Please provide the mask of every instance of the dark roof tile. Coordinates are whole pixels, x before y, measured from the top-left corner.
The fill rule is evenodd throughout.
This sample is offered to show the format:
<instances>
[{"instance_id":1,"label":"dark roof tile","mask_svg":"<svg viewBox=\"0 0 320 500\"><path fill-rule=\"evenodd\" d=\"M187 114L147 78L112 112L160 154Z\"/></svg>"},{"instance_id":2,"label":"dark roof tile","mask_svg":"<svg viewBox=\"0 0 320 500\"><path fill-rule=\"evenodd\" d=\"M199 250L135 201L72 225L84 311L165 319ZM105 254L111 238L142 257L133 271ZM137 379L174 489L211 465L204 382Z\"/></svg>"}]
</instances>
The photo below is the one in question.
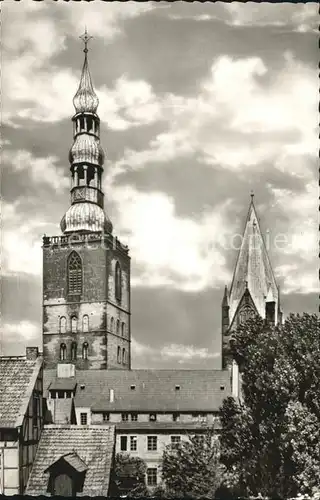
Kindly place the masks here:
<instances>
[{"instance_id":1,"label":"dark roof tile","mask_svg":"<svg viewBox=\"0 0 320 500\"><path fill-rule=\"evenodd\" d=\"M0 357L0 427L13 427L20 425L20 421L24 415L29 401L39 372L42 365L42 357L35 360L27 360L22 357Z\"/></svg>"},{"instance_id":2,"label":"dark roof tile","mask_svg":"<svg viewBox=\"0 0 320 500\"><path fill-rule=\"evenodd\" d=\"M49 473L45 472L55 461L69 453L76 453L79 457L87 466L83 490L82 495L91 496L106 496L108 492L111 466L113 457L115 433L114 426L109 425L99 426L55 425L44 426L35 459L25 494L34 496L41 495L51 495L47 491L48 485Z\"/></svg>"}]
</instances>

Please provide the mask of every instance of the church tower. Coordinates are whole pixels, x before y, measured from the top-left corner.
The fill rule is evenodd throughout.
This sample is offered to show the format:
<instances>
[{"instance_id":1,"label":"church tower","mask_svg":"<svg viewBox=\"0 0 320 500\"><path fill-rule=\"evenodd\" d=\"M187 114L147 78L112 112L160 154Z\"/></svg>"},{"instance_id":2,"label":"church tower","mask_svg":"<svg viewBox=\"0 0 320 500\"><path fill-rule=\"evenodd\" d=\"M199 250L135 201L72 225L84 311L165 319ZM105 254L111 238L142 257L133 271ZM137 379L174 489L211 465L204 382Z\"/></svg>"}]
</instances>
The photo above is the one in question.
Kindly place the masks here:
<instances>
[{"instance_id":1,"label":"church tower","mask_svg":"<svg viewBox=\"0 0 320 500\"><path fill-rule=\"evenodd\" d=\"M113 234L113 226L104 211L104 195L102 185L104 153L100 143L100 121L97 111L99 102L93 87L88 64L88 51L87 44L90 37L85 33L82 37L84 44L84 62L79 87L73 99L75 113L72 119L73 125L73 142L69 155L71 184L70 197L70 206L61 220L61 236L43 237L43 353L46 368L55 368L58 363L73 363L77 369L131 369L130 344L130 259L127 248Z\"/></svg>"},{"instance_id":2,"label":"church tower","mask_svg":"<svg viewBox=\"0 0 320 500\"><path fill-rule=\"evenodd\" d=\"M236 329L239 324L243 323L251 317L257 314L271 324L282 323L282 312L280 304L280 296L266 248L261 232L252 194L241 245L230 289L225 288L222 304L222 357L223 369L232 363L232 381L234 394L239 393L239 379L237 365L228 357L228 348L232 330Z\"/></svg>"}]
</instances>

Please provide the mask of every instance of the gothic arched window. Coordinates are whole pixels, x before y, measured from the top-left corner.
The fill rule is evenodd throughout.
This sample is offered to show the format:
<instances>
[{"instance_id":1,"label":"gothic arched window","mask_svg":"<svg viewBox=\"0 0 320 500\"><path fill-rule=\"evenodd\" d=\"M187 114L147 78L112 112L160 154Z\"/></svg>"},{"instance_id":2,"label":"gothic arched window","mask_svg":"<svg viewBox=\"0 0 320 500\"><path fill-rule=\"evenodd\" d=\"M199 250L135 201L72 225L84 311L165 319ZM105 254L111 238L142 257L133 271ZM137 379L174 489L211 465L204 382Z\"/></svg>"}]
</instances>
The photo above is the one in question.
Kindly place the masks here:
<instances>
[{"instance_id":1,"label":"gothic arched window","mask_svg":"<svg viewBox=\"0 0 320 500\"><path fill-rule=\"evenodd\" d=\"M114 330L114 319L115 318L111 317L110 324L110 330L113 334Z\"/></svg>"},{"instance_id":2,"label":"gothic arched window","mask_svg":"<svg viewBox=\"0 0 320 500\"><path fill-rule=\"evenodd\" d=\"M76 360L77 358L77 346L76 342L72 342L71 347L71 360Z\"/></svg>"},{"instance_id":3,"label":"gothic arched window","mask_svg":"<svg viewBox=\"0 0 320 500\"><path fill-rule=\"evenodd\" d=\"M82 358L85 360L89 359L88 358L88 342L84 342L82 348Z\"/></svg>"},{"instance_id":4,"label":"gothic arched window","mask_svg":"<svg viewBox=\"0 0 320 500\"><path fill-rule=\"evenodd\" d=\"M126 323L122 322L121 327L121 335L124 336L125 334L125 324Z\"/></svg>"},{"instance_id":5,"label":"gothic arched window","mask_svg":"<svg viewBox=\"0 0 320 500\"><path fill-rule=\"evenodd\" d=\"M59 333L62 334L66 333L66 326L67 324L66 317L62 316L61 318L60 316L59 323Z\"/></svg>"},{"instance_id":6,"label":"gothic arched window","mask_svg":"<svg viewBox=\"0 0 320 500\"><path fill-rule=\"evenodd\" d=\"M76 316L72 316L71 319L71 331L72 333L76 333L77 331L77 318Z\"/></svg>"},{"instance_id":7,"label":"gothic arched window","mask_svg":"<svg viewBox=\"0 0 320 500\"><path fill-rule=\"evenodd\" d=\"M124 347L122 350L122 363L125 364L126 362L126 352Z\"/></svg>"},{"instance_id":8,"label":"gothic arched window","mask_svg":"<svg viewBox=\"0 0 320 500\"><path fill-rule=\"evenodd\" d=\"M65 360L66 358L66 346L63 342L60 346L60 360Z\"/></svg>"},{"instance_id":9,"label":"gothic arched window","mask_svg":"<svg viewBox=\"0 0 320 500\"><path fill-rule=\"evenodd\" d=\"M120 363L121 363L121 349L118 345L117 350L117 362Z\"/></svg>"},{"instance_id":10,"label":"gothic arched window","mask_svg":"<svg viewBox=\"0 0 320 500\"><path fill-rule=\"evenodd\" d=\"M121 270L119 262L117 262L115 268L115 296L118 301L121 301L121 291L122 293L121 286Z\"/></svg>"},{"instance_id":11,"label":"gothic arched window","mask_svg":"<svg viewBox=\"0 0 320 500\"><path fill-rule=\"evenodd\" d=\"M116 334L119 335L120 333L120 323L119 318L116 323Z\"/></svg>"},{"instance_id":12,"label":"gothic arched window","mask_svg":"<svg viewBox=\"0 0 320 500\"><path fill-rule=\"evenodd\" d=\"M68 294L81 294L82 290L82 263L79 254L73 251L69 256L68 261Z\"/></svg>"},{"instance_id":13,"label":"gothic arched window","mask_svg":"<svg viewBox=\"0 0 320 500\"><path fill-rule=\"evenodd\" d=\"M89 330L89 319L88 315L84 315L83 317L82 324L82 328L83 332L88 332Z\"/></svg>"}]
</instances>

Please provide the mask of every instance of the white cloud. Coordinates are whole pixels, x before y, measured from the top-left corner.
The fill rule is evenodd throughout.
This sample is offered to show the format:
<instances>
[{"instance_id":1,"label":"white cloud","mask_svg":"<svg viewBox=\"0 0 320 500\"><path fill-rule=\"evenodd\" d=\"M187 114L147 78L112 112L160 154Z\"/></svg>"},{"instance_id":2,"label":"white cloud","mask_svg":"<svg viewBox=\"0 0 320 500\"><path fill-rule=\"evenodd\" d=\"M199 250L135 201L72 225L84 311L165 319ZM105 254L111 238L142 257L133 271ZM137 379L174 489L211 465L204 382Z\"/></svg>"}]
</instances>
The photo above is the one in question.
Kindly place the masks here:
<instances>
[{"instance_id":1,"label":"white cloud","mask_svg":"<svg viewBox=\"0 0 320 500\"><path fill-rule=\"evenodd\" d=\"M26 212L20 207L20 202L10 204L2 202L2 224L1 247L2 253L1 257L2 263L2 275L15 274L22 274L26 273L39 276L42 272L42 251L41 246L42 244L41 237L48 225L43 219L40 213L38 218L30 218Z\"/></svg>"},{"instance_id":2,"label":"white cloud","mask_svg":"<svg viewBox=\"0 0 320 500\"><path fill-rule=\"evenodd\" d=\"M174 158L199 154L207 164L217 164L232 170L251 168L263 161L272 161L277 167L280 157L287 155L300 155L317 151L317 80L316 73L306 66L296 61L288 52L284 57L284 65L278 74L269 79L268 70L261 58L255 57L234 60L228 56L221 56L213 62L209 76L200 84L198 93L195 97L187 98L170 94L159 97L163 120L167 120L168 130L159 134L150 141L148 148L143 151L126 150L123 156L115 165L114 175L125 169L138 169L149 163L165 162ZM284 161L279 168L286 166Z\"/></svg>"},{"instance_id":3,"label":"white cloud","mask_svg":"<svg viewBox=\"0 0 320 500\"><path fill-rule=\"evenodd\" d=\"M3 152L2 157L2 163L16 171L19 172L23 171L30 175L32 184L47 184L55 190L63 189L69 186L70 182L70 178L66 177L64 169L56 164L60 161L58 157L49 156L45 158L35 158L29 151L23 150L13 151L11 150Z\"/></svg>"},{"instance_id":4,"label":"white cloud","mask_svg":"<svg viewBox=\"0 0 320 500\"><path fill-rule=\"evenodd\" d=\"M276 202L276 205L282 213L288 214L288 219L281 235L279 233L279 241L277 254L278 258L278 265L275 272L284 279L284 286L283 293L290 293L294 292L305 293L311 293L319 290L318 271L318 225L317 218L318 204L317 200L318 194L318 187L316 182L309 182L306 186L304 193L293 193L289 189L271 188Z\"/></svg>"},{"instance_id":5,"label":"white cloud","mask_svg":"<svg viewBox=\"0 0 320 500\"><path fill-rule=\"evenodd\" d=\"M25 355L25 346L39 346L41 342L41 332L40 325L23 319L22 321L13 323L2 323L0 329L0 355Z\"/></svg>"},{"instance_id":6,"label":"white cloud","mask_svg":"<svg viewBox=\"0 0 320 500\"><path fill-rule=\"evenodd\" d=\"M79 75L75 75L68 69L62 69L54 64L50 64L50 60L66 49L67 35L77 37L80 27L86 25L91 35L102 37L106 40L115 36L122 32L122 25L125 20L138 16L154 8L151 3L139 4L135 2L116 2L106 5L102 2L95 2L94 6L85 2L75 4L71 7L61 2L41 8L30 9L25 2L21 5L5 5L3 9L3 60L2 87L3 93L2 120L12 126L18 126L17 118L29 119L45 122L54 122L71 116L73 112L72 100L79 82ZM147 123L151 113L156 113L155 102L148 100L148 84L141 81L130 82L121 78L117 83L111 98L107 95L103 96L104 89L101 89L102 99L112 109L106 118L111 117L111 126L121 129L130 126L130 122ZM137 108L133 113L133 102L124 103L129 96L136 100ZM118 109L127 111L128 116L123 118L117 115ZM58 23L56 16L63 16Z\"/></svg>"},{"instance_id":7,"label":"white cloud","mask_svg":"<svg viewBox=\"0 0 320 500\"><path fill-rule=\"evenodd\" d=\"M240 2L231 2L224 4L225 10L230 14L231 18L226 23L237 26L270 26L287 27L294 31L309 31L316 32L318 27L318 4L315 2L303 4L292 4L288 3L276 4L272 4L267 2L254 5L251 1L244 4Z\"/></svg>"},{"instance_id":8,"label":"white cloud","mask_svg":"<svg viewBox=\"0 0 320 500\"><path fill-rule=\"evenodd\" d=\"M225 225L225 215L230 202L227 201L212 212L204 212L200 221L179 217L175 213L175 208L173 200L161 192L141 193L128 186L114 188L111 195L119 208L119 212L115 223L118 232L124 234L125 241L129 245L134 264L144 270L135 272L133 264L132 284L136 286L159 286L168 285L185 290L200 290L208 286L219 286L231 277L225 268L225 261L222 248L224 239L232 229L230 225Z\"/></svg>"},{"instance_id":9,"label":"white cloud","mask_svg":"<svg viewBox=\"0 0 320 500\"><path fill-rule=\"evenodd\" d=\"M175 344L176 343L166 344L159 350L139 342L133 338L132 341L132 356L138 363L140 358L148 357L149 363L151 363L153 359L164 362L170 360L175 362L180 365L192 362L196 363L202 360L213 359L219 357L219 353L210 352L208 348L200 348L193 345Z\"/></svg>"}]
</instances>

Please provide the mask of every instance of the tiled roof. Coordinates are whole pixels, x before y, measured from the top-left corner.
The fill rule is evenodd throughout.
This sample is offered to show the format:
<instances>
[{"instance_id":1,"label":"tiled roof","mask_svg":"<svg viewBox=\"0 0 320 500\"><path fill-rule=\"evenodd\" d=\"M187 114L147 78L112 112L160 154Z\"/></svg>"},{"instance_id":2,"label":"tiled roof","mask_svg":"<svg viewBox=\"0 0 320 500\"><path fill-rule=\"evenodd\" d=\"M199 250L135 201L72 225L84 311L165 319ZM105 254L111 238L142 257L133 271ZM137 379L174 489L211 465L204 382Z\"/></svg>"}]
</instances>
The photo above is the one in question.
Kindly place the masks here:
<instances>
[{"instance_id":1,"label":"tiled roof","mask_svg":"<svg viewBox=\"0 0 320 500\"><path fill-rule=\"evenodd\" d=\"M88 467L87 466L80 458L76 453L70 453L63 456L63 459L68 463L75 469L79 472L83 472L87 470Z\"/></svg>"},{"instance_id":2,"label":"tiled roof","mask_svg":"<svg viewBox=\"0 0 320 500\"><path fill-rule=\"evenodd\" d=\"M42 364L42 357L35 360L27 360L22 357L0 357L0 427L14 427L20 425L27 408L32 392Z\"/></svg>"},{"instance_id":3,"label":"tiled roof","mask_svg":"<svg viewBox=\"0 0 320 500\"><path fill-rule=\"evenodd\" d=\"M197 430L200 431L208 429L208 424L206 423L203 424L199 422L186 422L182 421L180 422L120 422L115 424L118 431L123 431L130 432L139 431L144 432L149 431L155 433L159 431L169 431L172 433L176 433L188 431L188 430L193 431ZM213 429L217 430L221 428L221 425L219 421L215 421L213 425Z\"/></svg>"},{"instance_id":4,"label":"tiled roof","mask_svg":"<svg viewBox=\"0 0 320 500\"><path fill-rule=\"evenodd\" d=\"M109 425L101 426L54 425L44 426L25 494L34 496L41 495L51 495L47 491L48 485L49 473L44 471L60 458L69 453L76 453L79 457L87 466L82 496L106 496L108 493L110 474L113 456L115 433L114 426Z\"/></svg>"},{"instance_id":5,"label":"tiled roof","mask_svg":"<svg viewBox=\"0 0 320 500\"><path fill-rule=\"evenodd\" d=\"M142 412L163 411L191 412L196 411L218 411L224 398L230 395L230 376L228 371L211 370L84 370L76 371L77 388L75 400L75 407L89 407L97 411L138 411ZM45 389L55 376L55 370L45 371ZM114 401L110 402L110 389L114 390Z\"/></svg>"}]
</instances>

